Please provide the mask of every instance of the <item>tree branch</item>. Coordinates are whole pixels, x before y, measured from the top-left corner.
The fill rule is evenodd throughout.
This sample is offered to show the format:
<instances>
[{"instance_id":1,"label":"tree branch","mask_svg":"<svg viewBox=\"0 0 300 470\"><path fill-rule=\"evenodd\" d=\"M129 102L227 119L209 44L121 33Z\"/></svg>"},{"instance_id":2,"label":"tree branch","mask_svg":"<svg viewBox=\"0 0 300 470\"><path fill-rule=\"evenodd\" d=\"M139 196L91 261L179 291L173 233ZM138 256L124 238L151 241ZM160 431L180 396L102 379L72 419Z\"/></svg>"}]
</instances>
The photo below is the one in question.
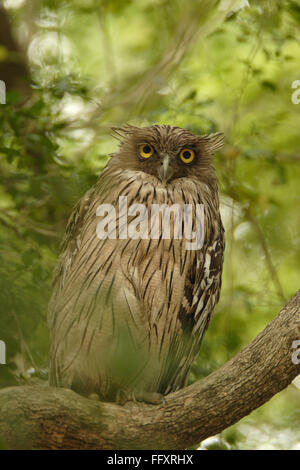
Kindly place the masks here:
<instances>
[{"instance_id":1,"label":"tree branch","mask_svg":"<svg viewBox=\"0 0 300 470\"><path fill-rule=\"evenodd\" d=\"M281 311L253 341L221 368L193 385L167 396L165 405L156 406L130 402L123 406L112 403L97 402L83 397L70 390L53 388L46 386L27 386L13 387L0 390L0 438L6 442L9 448L20 449L184 449L230 426L266 402L274 395L284 389L300 372L300 364L295 364L292 360L292 342L300 338L300 289Z\"/></svg>"}]
</instances>

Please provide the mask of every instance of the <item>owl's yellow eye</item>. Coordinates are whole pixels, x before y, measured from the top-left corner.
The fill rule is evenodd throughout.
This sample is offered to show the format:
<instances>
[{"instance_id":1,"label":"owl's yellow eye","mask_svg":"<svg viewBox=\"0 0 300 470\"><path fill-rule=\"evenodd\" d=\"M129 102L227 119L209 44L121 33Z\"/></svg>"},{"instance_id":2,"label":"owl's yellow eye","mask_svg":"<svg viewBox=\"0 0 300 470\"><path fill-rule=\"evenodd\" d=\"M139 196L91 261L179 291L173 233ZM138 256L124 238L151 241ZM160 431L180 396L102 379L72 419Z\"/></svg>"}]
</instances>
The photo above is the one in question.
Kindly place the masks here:
<instances>
[{"instance_id":1,"label":"owl's yellow eye","mask_svg":"<svg viewBox=\"0 0 300 470\"><path fill-rule=\"evenodd\" d=\"M148 144L143 144L139 146L139 153L142 158L146 159L152 156L154 152L153 148Z\"/></svg>"},{"instance_id":2,"label":"owl's yellow eye","mask_svg":"<svg viewBox=\"0 0 300 470\"><path fill-rule=\"evenodd\" d=\"M195 158L195 154L194 150L186 148L183 148L180 153L180 157L182 161L183 162L187 164L191 163L194 159Z\"/></svg>"}]
</instances>

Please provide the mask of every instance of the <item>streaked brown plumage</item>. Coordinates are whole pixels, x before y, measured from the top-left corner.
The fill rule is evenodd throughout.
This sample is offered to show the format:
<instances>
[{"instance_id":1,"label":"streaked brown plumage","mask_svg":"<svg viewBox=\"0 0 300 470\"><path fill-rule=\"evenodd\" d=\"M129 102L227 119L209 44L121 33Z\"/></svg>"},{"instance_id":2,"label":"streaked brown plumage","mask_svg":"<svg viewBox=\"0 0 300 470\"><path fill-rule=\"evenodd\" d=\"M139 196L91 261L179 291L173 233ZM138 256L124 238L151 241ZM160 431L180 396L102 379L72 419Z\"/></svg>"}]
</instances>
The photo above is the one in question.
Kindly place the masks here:
<instances>
[{"instance_id":1,"label":"streaked brown plumage","mask_svg":"<svg viewBox=\"0 0 300 470\"><path fill-rule=\"evenodd\" d=\"M159 394L166 394L184 387L192 363L199 351L201 341L220 293L224 245L224 232L220 216L217 183L211 155L223 145L223 135L197 136L184 129L168 126L153 126L145 128L127 127L113 129L121 142L120 151L113 155L94 186L77 204L69 220L54 281L54 292L50 303L48 319L51 335L50 370L50 385L70 388L87 395L96 393L104 400L116 400L122 394L127 398L131 396L151 401ZM100 204L109 203L116 206L120 195L128 197L128 205L133 203L152 204L204 204L204 246L198 250L186 250L184 239L99 239L96 235L96 228L99 221L95 211ZM182 163L178 153L187 147L196 154L192 164ZM138 154L141 143L154 151L150 158L141 159ZM163 159L169 159L168 171L162 164Z\"/></svg>"}]
</instances>

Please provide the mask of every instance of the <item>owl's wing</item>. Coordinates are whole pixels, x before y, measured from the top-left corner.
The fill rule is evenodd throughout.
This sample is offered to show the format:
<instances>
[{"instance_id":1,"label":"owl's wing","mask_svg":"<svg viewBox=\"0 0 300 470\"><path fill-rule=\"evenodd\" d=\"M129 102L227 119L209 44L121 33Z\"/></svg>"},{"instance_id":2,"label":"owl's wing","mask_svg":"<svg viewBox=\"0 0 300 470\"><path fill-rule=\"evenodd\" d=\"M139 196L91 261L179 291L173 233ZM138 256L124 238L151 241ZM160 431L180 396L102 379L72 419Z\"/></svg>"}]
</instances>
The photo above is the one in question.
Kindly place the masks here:
<instances>
[{"instance_id":1,"label":"owl's wing","mask_svg":"<svg viewBox=\"0 0 300 470\"><path fill-rule=\"evenodd\" d=\"M54 291L49 305L48 322L51 333L51 349L50 384L69 387L86 392L95 392L105 397L115 393L115 383L131 383L137 374L137 369L142 370L145 362L144 353L144 338L147 334L139 299L136 294L130 270L131 258L136 252L136 241L131 239L99 238L97 230L99 222L97 211L99 206L110 201L114 207L119 193L124 194L129 183L134 194L142 184L125 180L114 182L103 172L95 187L84 196L75 208L69 220L54 280ZM128 358L124 367L124 350ZM141 355L136 353L137 348Z\"/></svg>"},{"instance_id":2,"label":"owl's wing","mask_svg":"<svg viewBox=\"0 0 300 470\"><path fill-rule=\"evenodd\" d=\"M51 308L54 303L55 305L55 298L62 289L64 285L65 281L80 247L82 232L82 228L92 200L94 196L95 187L92 187L78 202L75 206L68 221L65 234L60 247L61 251L58 261L53 274L53 293L48 312L48 322L51 324L53 309Z\"/></svg>"},{"instance_id":3,"label":"owl's wing","mask_svg":"<svg viewBox=\"0 0 300 470\"><path fill-rule=\"evenodd\" d=\"M180 321L182 330L182 335L174 339L170 352L169 369L164 379L167 386L166 393L182 388L185 385L192 363L199 352L200 346L205 332L208 326L215 306L219 300L221 285L221 281L225 244L224 229L220 219L219 226L218 235L211 238L208 244L205 245L202 250L198 250L191 266L186 276L185 281L183 301L180 307L178 317Z\"/></svg>"}]
</instances>

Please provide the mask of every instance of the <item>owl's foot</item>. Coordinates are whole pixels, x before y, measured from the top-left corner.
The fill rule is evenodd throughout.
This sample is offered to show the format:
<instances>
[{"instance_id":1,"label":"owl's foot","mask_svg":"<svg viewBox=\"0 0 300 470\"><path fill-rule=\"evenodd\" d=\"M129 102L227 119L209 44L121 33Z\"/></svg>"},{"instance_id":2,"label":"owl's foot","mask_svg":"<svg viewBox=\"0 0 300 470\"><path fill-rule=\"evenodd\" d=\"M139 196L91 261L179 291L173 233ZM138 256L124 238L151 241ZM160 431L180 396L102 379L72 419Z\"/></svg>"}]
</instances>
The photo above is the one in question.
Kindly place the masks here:
<instances>
[{"instance_id":1,"label":"owl's foot","mask_svg":"<svg viewBox=\"0 0 300 470\"><path fill-rule=\"evenodd\" d=\"M90 399L95 401L99 401L100 399L99 395L96 393L92 393L87 397Z\"/></svg>"},{"instance_id":2,"label":"owl's foot","mask_svg":"<svg viewBox=\"0 0 300 470\"><path fill-rule=\"evenodd\" d=\"M158 405L161 404L165 405L166 401L164 396L161 394L156 392L152 392L132 390L130 391L126 390L119 390L116 397L116 401L121 405L123 405L129 401L140 402L144 402L150 404Z\"/></svg>"},{"instance_id":3,"label":"owl's foot","mask_svg":"<svg viewBox=\"0 0 300 470\"><path fill-rule=\"evenodd\" d=\"M165 406L166 401L164 395L161 394L156 392L149 392L145 391L137 392L136 390L135 395L136 401L159 405L160 404L164 404Z\"/></svg>"}]
</instances>

